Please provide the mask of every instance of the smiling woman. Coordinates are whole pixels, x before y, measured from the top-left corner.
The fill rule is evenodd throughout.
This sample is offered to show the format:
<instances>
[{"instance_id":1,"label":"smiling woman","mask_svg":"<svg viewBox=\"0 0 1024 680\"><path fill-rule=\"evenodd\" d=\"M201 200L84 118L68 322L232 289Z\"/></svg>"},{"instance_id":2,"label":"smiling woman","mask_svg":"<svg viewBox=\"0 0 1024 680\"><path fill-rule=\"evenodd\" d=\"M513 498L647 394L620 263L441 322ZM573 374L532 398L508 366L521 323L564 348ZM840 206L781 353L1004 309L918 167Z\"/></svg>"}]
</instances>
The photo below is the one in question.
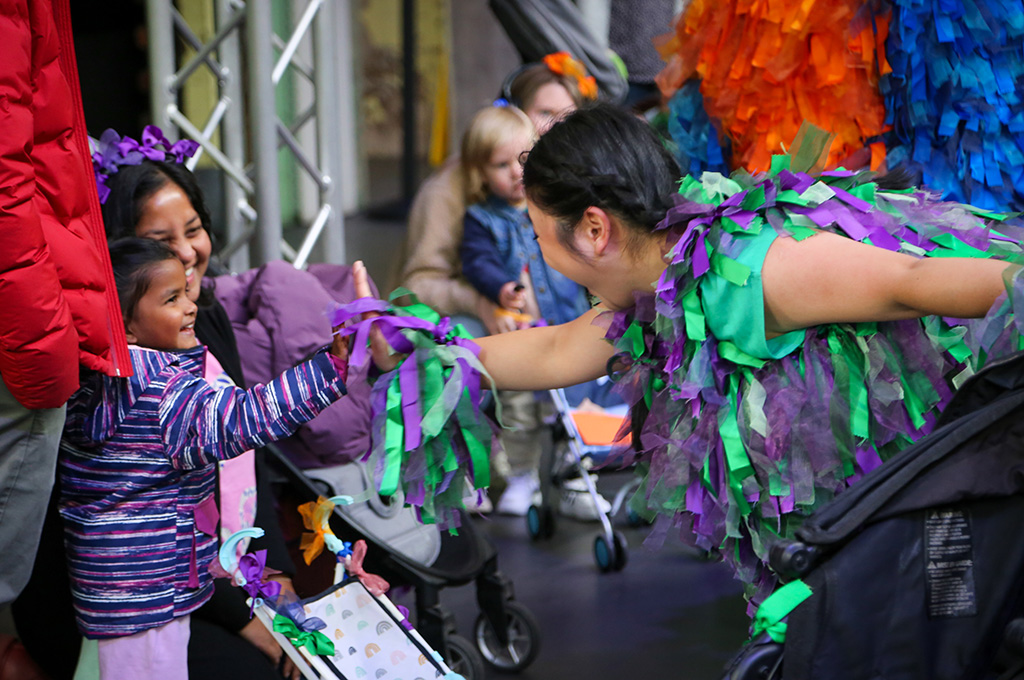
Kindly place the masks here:
<instances>
[{"instance_id":1,"label":"smiling woman","mask_svg":"<svg viewBox=\"0 0 1024 680\"><path fill-rule=\"evenodd\" d=\"M111 194L102 208L108 239L135 236L161 241L170 247L186 269L189 299L197 301L201 293L201 284L209 263L212 247L209 233L210 219L203 197L193 174L180 164L154 161L144 161L138 165L124 166L107 181Z\"/></svg>"}]
</instances>

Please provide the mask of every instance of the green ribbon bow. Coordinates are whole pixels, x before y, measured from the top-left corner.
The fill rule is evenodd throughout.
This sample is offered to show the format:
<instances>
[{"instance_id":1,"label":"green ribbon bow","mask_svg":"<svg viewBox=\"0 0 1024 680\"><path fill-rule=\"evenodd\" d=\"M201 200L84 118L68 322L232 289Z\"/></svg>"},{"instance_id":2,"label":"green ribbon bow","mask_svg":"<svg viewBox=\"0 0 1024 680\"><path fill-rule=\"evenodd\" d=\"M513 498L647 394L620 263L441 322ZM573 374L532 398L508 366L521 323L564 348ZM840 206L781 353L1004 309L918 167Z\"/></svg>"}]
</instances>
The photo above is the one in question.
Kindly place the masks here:
<instances>
[{"instance_id":1,"label":"green ribbon bow","mask_svg":"<svg viewBox=\"0 0 1024 680\"><path fill-rule=\"evenodd\" d=\"M756 613L752 630L752 637L756 637L766 631L773 642L782 643L786 638L787 624L783 621L796 607L813 594L811 589L802 580L795 580L781 587L763 601Z\"/></svg>"},{"instance_id":2,"label":"green ribbon bow","mask_svg":"<svg viewBox=\"0 0 1024 680\"><path fill-rule=\"evenodd\" d=\"M296 648L305 647L308 652L314 655L333 656L335 652L335 645L327 636L318 631L303 631L289 618L278 613L273 620L273 630L287 637Z\"/></svg>"}]
</instances>

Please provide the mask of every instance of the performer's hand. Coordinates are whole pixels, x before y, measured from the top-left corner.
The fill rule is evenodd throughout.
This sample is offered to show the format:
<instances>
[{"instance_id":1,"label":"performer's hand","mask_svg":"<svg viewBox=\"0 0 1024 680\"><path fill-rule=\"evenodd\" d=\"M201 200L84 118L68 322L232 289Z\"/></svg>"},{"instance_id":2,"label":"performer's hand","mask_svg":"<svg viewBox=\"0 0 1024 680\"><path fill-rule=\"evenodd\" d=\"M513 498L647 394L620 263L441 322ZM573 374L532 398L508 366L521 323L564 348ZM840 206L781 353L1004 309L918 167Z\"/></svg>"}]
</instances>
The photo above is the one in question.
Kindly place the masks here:
<instances>
[{"instance_id":1,"label":"performer's hand","mask_svg":"<svg viewBox=\"0 0 1024 680\"><path fill-rule=\"evenodd\" d=\"M392 353L391 349L383 335L375 326L370 333L370 350L375 364L380 371L387 372L392 370L405 358L401 355ZM352 266L354 287L357 298L374 297L369 284L366 268L362 261L356 261ZM379 315L373 311L364 315L364 320Z\"/></svg>"}]
</instances>

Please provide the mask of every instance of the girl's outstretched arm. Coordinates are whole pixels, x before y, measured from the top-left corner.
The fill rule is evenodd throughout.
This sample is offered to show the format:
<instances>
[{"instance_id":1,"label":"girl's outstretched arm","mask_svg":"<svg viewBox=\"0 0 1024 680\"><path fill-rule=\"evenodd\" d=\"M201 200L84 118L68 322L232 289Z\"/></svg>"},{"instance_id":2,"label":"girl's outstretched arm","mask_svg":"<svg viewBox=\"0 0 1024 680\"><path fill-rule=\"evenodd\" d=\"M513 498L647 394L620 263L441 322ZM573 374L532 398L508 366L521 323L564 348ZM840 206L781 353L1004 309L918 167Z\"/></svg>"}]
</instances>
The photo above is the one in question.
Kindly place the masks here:
<instances>
[{"instance_id":1,"label":"girl's outstretched arm","mask_svg":"<svg viewBox=\"0 0 1024 680\"><path fill-rule=\"evenodd\" d=\"M607 361L614 353L612 346L604 340L604 330L592 324L599 312L593 309L575 320L558 326L534 328L476 339L481 348L480 359L494 380L497 389L540 390L571 385L595 379L605 374ZM383 371L393 370L400 359L391 354L383 335L375 329L371 334L371 349L375 364ZM365 268L361 261L353 264L353 282L357 297L367 297L371 295Z\"/></svg>"},{"instance_id":2,"label":"girl's outstretched arm","mask_svg":"<svg viewBox=\"0 0 1024 680\"><path fill-rule=\"evenodd\" d=\"M802 241L784 237L777 238L767 253L762 270L766 330L769 337L797 329L833 322L887 321L935 315L963 318L983 317L1005 288L1003 274L1009 265L1004 261L969 258L920 258L893 252L823 231Z\"/></svg>"}]
</instances>

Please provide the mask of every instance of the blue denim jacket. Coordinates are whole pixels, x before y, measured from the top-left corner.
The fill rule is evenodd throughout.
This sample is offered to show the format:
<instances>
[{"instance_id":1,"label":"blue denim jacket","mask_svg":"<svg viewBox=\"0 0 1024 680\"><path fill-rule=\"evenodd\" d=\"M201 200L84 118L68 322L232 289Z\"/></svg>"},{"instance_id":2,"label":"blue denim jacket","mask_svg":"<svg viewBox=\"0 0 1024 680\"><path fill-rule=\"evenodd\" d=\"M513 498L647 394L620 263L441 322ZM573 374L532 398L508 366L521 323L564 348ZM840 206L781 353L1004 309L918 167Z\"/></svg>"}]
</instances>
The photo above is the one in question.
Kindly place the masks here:
<instances>
[{"instance_id":1,"label":"blue denim jacket","mask_svg":"<svg viewBox=\"0 0 1024 680\"><path fill-rule=\"evenodd\" d=\"M461 250L464 276L481 292L494 299L503 284L509 281L518 281L524 266L528 266L530 276L541 314L549 324L561 324L576 318L589 309L585 290L573 281L549 267L543 259L530 222L526 213L491 195L487 201L468 207ZM481 253L496 251L497 258L483 257Z\"/></svg>"}]
</instances>

